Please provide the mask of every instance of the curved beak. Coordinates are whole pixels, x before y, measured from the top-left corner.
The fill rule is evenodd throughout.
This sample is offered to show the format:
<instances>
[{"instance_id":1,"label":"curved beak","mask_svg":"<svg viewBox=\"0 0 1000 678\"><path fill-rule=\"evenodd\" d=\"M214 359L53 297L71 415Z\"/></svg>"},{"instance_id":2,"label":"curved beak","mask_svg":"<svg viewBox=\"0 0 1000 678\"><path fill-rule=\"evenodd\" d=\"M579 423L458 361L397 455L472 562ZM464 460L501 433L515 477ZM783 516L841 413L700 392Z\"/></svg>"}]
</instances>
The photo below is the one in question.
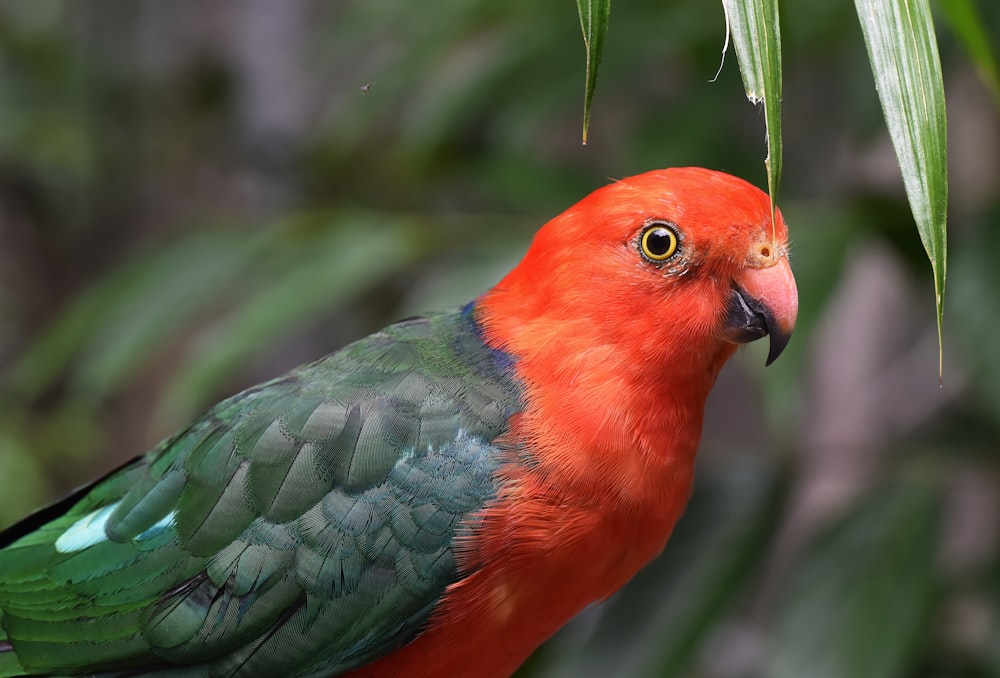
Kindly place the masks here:
<instances>
[{"instance_id":1,"label":"curved beak","mask_svg":"<svg viewBox=\"0 0 1000 678\"><path fill-rule=\"evenodd\" d=\"M782 256L775 264L762 268L745 267L736 277L727 307L722 338L733 343L747 343L766 336L770 336L770 351L765 365L770 365L782 352L790 339L796 320L798 307L797 288L787 257Z\"/></svg>"}]
</instances>

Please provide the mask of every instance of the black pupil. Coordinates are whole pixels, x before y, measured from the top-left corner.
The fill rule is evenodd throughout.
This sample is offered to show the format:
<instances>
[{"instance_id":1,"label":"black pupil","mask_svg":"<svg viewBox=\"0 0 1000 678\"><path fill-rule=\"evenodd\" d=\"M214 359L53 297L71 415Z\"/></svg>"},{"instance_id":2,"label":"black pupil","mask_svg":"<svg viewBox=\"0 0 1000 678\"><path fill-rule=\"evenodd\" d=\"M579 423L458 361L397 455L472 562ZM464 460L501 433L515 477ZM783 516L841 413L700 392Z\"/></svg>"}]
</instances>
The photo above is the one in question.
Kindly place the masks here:
<instances>
[{"instance_id":1,"label":"black pupil","mask_svg":"<svg viewBox=\"0 0 1000 678\"><path fill-rule=\"evenodd\" d=\"M670 250L672 243L672 235L669 230L662 228L656 228L649 233L647 239L647 247L650 252L655 255L661 255L665 254Z\"/></svg>"}]
</instances>

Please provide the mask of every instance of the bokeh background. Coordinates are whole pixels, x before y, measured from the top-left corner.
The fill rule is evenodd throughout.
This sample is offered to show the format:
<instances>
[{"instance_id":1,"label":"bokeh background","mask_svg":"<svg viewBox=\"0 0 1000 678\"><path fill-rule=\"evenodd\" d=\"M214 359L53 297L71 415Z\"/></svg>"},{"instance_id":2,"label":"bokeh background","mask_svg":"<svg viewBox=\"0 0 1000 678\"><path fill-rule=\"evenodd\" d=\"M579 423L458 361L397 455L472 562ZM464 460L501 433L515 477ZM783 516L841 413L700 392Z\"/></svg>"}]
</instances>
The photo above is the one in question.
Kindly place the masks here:
<instances>
[{"instance_id":1,"label":"bokeh background","mask_svg":"<svg viewBox=\"0 0 1000 678\"><path fill-rule=\"evenodd\" d=\"M585 54L574 4L515 0L198 1L113 0L2 2L0 6L0 526L149 447L218 399L323 354L405 315L460 303L485 290L519 259L537 226L609 179L664 166L704 164L765 184L763 115L746 101L732 53L718 75L725 25L720 2L636 0L615 4L594 105L589 146L580 146ZM664 555L610 602L587 610L533 657L520 676L876 677L1000 675L1000 94L986 86L947 27L938 25L948 103L951 168L950 250L943 380L939 382L932 277L908 210L851 3L816 0L783 5L785 174L779 198L790 226L802 309L797 332L785 355L764 371L764 345L748 347L728 366L711 398L695 496ZM1000 3L978 1L988 35L1000 40Z\"/></svg>"}]
</instances>

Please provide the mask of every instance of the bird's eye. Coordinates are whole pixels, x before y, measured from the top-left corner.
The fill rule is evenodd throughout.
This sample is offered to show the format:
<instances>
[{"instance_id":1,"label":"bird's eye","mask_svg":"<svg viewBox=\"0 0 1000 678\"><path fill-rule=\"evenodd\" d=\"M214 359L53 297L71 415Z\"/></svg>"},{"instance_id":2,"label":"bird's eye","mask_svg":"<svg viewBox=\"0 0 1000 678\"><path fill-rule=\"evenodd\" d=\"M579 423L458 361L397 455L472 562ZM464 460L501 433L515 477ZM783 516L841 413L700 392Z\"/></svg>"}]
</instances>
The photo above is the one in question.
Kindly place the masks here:
<instances>
[{"instance_id":1,"label":"bird's eye","mask_svg":"<svg viewBox=\"0 0 1000 678\"><path fill-rule=\"evenodd\" d=\"M642 233L639 242L641 254L652 262L662 262L674 256L678 249L678 237L676 231L670 226L660 222L648 225Z\"/></svg>"}]
</instances>

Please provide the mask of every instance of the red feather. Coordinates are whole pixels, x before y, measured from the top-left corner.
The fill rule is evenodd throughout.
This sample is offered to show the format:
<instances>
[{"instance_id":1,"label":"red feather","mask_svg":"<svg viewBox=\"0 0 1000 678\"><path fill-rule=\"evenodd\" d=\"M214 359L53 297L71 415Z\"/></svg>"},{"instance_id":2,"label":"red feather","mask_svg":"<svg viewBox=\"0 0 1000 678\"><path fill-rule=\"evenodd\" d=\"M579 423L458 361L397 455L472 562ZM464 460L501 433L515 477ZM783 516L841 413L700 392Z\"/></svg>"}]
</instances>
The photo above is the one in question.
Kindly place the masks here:
<instances>
[{"instance_id":1,"label":"red feather","mask_svg":"<svg viewBox=\"0 0 1000 678\"><path fill-rule=\"evenodd\" d=\"M796 298L786 255L787 230L779 212L772 230L770 201L763 192L738 178L701 168L659 170L620 181L598 190L541 228L522 262L476 304L488 344L514 355L516 372L526 386L524 411L515 419L508 440L496 441L511 451L502 471L502 496L483 511L475 539L461 546L460 565L466 577L449 588L426 630L407 646L355 674L361 676L503 676L512 673L538 645L589 603L609 597L662 550L689 496L706 398L720 369L737 347L724 338L725 308L743 270L775 270L781 289L774 292L785 329L794 324ZM636 246L642 230L656 220L675 225L680 242L678 255L660 267L644 260Z\"/></svg>"}]
</instances>

